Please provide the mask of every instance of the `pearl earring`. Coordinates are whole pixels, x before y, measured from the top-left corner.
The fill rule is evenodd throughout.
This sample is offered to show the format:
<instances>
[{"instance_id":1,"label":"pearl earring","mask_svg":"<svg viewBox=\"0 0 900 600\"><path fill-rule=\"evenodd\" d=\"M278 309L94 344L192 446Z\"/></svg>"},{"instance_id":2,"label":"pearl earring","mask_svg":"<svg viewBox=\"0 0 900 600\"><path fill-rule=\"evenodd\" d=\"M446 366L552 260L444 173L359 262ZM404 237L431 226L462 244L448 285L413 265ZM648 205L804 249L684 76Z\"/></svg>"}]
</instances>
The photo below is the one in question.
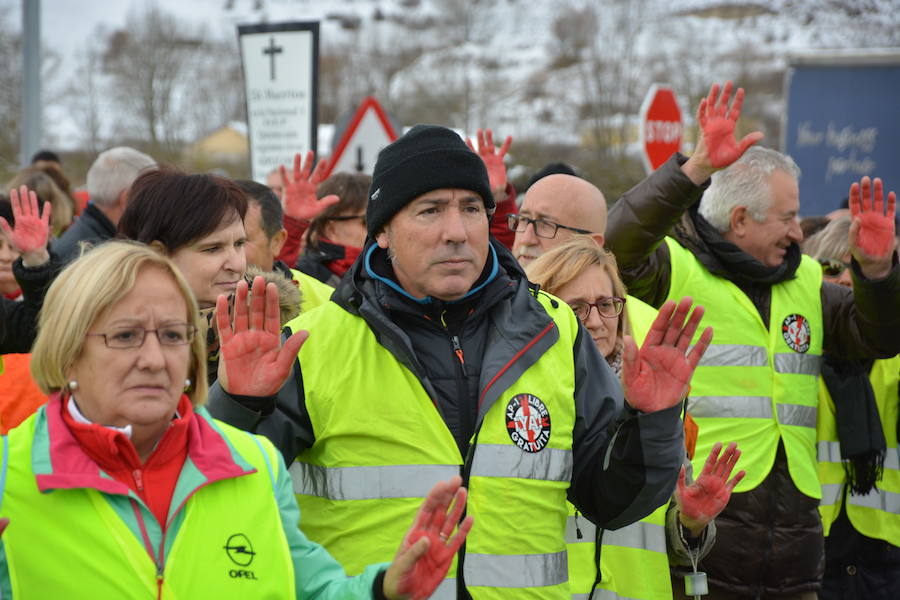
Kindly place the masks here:
<instances>
[{"instance_id":1,"label":"pearl earring","mask_svg":"<svg viewBox=\"0 0 900 600\"><path fill-rule=\"evenodd\" d=\"M184 391L186 392L191 388L192 382L190 378L187 378L184 383Z\"/></svg>"},{"instance_id":2,"label":"pearl earring","mask_svg":"<svg viewBox=\"0 0 900 600\"><path fill-rule=\"evenodd\" d=\"M68 382L67 386L70 391L71 392L75 392L78 388L78 383L76 380L72 380Z\"/></svg>"}]
</instances>

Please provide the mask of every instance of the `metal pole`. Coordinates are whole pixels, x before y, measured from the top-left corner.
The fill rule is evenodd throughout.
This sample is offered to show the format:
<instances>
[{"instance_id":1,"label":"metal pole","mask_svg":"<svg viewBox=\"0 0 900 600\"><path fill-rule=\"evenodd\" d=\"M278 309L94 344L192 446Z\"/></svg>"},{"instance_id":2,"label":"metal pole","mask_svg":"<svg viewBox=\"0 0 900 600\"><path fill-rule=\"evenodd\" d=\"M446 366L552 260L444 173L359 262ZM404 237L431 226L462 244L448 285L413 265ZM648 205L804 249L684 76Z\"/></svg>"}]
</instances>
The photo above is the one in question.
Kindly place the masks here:
<instances>
[{"instance_id":1,"label":"metal pole","mask_svg":"<svg viewBox=\"0 0 900 600\"><path fill-rule=\"evenodd\" d=\"M30 158L39 148L41 134L40 61L40 0L22 0L23 28L23 50L22 115L20 131L20 159L23 166L29 164Z\"/></svg>"}]
</instances>

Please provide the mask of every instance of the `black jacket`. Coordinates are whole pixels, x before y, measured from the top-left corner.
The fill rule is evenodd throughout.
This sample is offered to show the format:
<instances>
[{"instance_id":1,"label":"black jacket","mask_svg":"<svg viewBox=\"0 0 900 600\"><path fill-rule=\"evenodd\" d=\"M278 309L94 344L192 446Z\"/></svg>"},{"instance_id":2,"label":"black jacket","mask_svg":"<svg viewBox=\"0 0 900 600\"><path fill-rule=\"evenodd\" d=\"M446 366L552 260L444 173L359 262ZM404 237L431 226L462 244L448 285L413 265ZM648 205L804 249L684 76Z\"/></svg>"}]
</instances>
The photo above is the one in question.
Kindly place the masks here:
<instances>
[{"instance_id":1,"label":"black jacket","mask_svg":"<svg viewBox=\"0 0 900 600\"><path fill-rule=\"evenodd\" d=\"M331 301L366 321L380 343L417 376L431 397L436 398L440 412L462 451L492 401L491 394L502 392L502 386L491 387L478 414L478 399L490 380L521 351L527 357L514 366L522 370L555 343L558 338L527 346L552 321L534 297L536 289L529 284L515 258L499 243L492 241L499 272L490 279L491 257L480 282L486 285L471 297L454 305L434 301L427 307L410 301L388 283L393 276L381 250L374 251L371 272L364 267L366 250L342 280ZM641 519L670 498L683 454L683 435L679 406L658 413L640 414L624 406L621 387L582 326L574 345L576 426L573 432L573 472L569 498L584 515L602 527L614 529ZM275 398L235 398L225 393L217 383L210 391L209 409L214 416L238 427L266 435L282 452L288 463L316 441L305 405L301 365L295 361L294 372ZM454 345L455 336L465 356L466 371L459 370ZM447 327L436 325L435 314L444 314ZM518 375L512 367L503 373L502 381ZM506 343L495 342L499 331Z\"/></svg>"},{"instance_id":2,"label":"black jacket","mask_svg":"<svg viewBox=\"0 0 900 600\"><path fill-rule=\"evenodd\" d=\"M19 353L29 353L36 336L37 320L47 289L58 271L60 266L56 256L51 253L51 259L43 265L33 268L25 268L20 257L13 264L13 273L23 292L22 301L14 301L0 297L0 354Z\"/></svg>"},{"instance_id":3,"label":"black jacket","mask_svg":"<svg viewBox=\"0 0 900 600\"><path fill-rule=\"evenodd\" d=\"M53 243L53 249L63 263L68 263L80 256L81 248L79 243L83 241L95 245L113 238L116 234L116 227L105 214L100 211L94 204L90 203L72 225L64 232L62 236Z\"/></svg>"},{"instance_id":4,"label":"black jacket","mask_svg":"<svg viewBox=\"0 0 900 600\"><path fill-rule=\"evenodd\" d=\"M655 172L624 195L610 210L606 241L614 253L630 293L658 308L668 295L671 278L670 255L663 238L669 234L685 247L712 273L730 280L747 295L759 312L763 322L768 324L772 285L792 277L799 263L799 250L793 246L781 267L768 269L723 239L697 212L696 205L706 186L695 186L680 168L685 158L677 154ZM708 573L711 584L743 596L756 597L771 594L792 594L819 588L824 566L823 535L816 500L801 494L792 483L783 447L779 446L771 473L759 486L745 493L733 494L727 508L716 518L718 538L716 546L701 564ZM900 350L900 271L896 265L886 279L875 281L865 279L854 262L854 290L823 282L821 289L825 351L853 358L888 358Z\"/></svg>"},{"instance_id":5,"label":"black jacket","mask_svg":"<svg viewBox=\"0 0 900 600\"><path fill-rule=\"evenodd\" d=\"M330 261L343 259L345 255L344 246L321 241L314 247L308 247L305 251L297 260L295 268L300 271L334 287L339 283L341 278L329 269L327 265Z\"/></svg>"}]
</instances>

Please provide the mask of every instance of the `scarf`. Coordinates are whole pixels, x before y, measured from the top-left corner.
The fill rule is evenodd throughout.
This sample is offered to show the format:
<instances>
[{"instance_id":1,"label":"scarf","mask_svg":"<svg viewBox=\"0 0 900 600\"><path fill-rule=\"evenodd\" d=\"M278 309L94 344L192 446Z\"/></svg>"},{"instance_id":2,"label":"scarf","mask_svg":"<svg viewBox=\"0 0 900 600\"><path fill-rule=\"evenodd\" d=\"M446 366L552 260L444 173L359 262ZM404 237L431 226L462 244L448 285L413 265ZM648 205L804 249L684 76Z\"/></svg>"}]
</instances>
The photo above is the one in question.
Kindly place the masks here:
<instances>
[{"instance_id":1,"label":"scarf","mask_svg":"<svg viewBox=\"0 0 900 600\"><path fill-rule=\"evenodd\" d=\"M343 248L343 257L329 261L326 265L333 273L339 277L343 277L346 272L354 263L362 251L362 247L346 246L340 245L321 237L321 241Z\"/></svg>"},{"instance_id":2,"label":"scarf","mask_svg":"<svg viewBox=\"0 0 900 600\"><path fill-rule=\"evenodd\" d=\"M853 494L864 495L876 488L877 481L881 479L886 451L886 442L869 376L870 364L835 357L825 354L821 373L825 384L834 402L836 422L842 461L849 486Z\"/></svg>"}]
</instances>

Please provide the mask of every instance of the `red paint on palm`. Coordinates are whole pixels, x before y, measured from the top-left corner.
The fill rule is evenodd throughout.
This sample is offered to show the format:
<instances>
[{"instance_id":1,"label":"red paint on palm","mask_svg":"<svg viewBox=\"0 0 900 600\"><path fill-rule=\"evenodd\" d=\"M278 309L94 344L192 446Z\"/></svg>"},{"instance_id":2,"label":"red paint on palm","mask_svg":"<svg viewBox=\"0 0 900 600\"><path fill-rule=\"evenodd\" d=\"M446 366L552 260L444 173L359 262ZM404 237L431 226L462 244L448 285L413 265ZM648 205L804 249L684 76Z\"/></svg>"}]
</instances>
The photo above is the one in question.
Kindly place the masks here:
<instances>
[{"instance_id":1,"label":"red paint on palm","mask_svg":"<svg viewBox=\"0 0 900 600\"><path fill-rule=\"evenodd\" d=\"M219 380L224 390L233 395L259 397L275 395L287 379L298 352L309 333L303 331L295 333L282 344L280 332L281 328L277 287L273 284L266 285L261 275L254 280L251 299L248 307L248 287L245 281L239 282L235 294L233 326L228 313L228 301L225 295L218 296L216 306L216 321L220 345Z\"/></svg>"},{"instance_id":2,"label":"red paint on palm","mask_svg":"<svg viewBox=\"0 0 900 600\"><path fill-rule=\"evenodd\" d=\"M729 482L730 475L741 454L734 442L720 455L722 444L718 441L713 447L699 477L689 485L685 485L685 472L683 466L679 476L675 496L680 513L692 528L701 529L718 515L727 505L732 491L744 476L745 472L740 470Z\"/></svg>"},{"instance_id":3,"label":"red paint on palm","mask_svg":"<svg viewBox=\"0 0 900 600\"><path fill-rule=\"evenodd\" d=\"M690 343L698 327L704 311L699 305L688 317L692 303L691 298L685 296L677 305L672 301L666 302L661 308L639 351L631 336L626 336L623 369L623 385L627 402L633 407L644 412L653 412L677 405L687 393L689 382L712 337L712 328L705 329L695 346L690 349Z\"/></svg>"},{"instance_id":4,"label":"red paint on palm","mask_svg":"<svg viewBox=\"0 0 900 600\"><path fill-rule=\"evenodd\" d=\"M46 248L50 232L49 222L51 211L51 206L49 202L44 203L42 213L38 206L38 199L36 193L23 185L18 190L14 189L10 190L10 200L14 221L14 227L10 227L9 223L0 216L0 225L12 244L20 254L42 251Z\"/></svg>"},{"instance_id":5,"label":"red paint on palm","mask_svg":"<svg viewBox=\"0 0 900 600\"><path fill-rule=\"evenodd\" d=\"M725 168L741 157L748 148L764 137L761 132L750 133L738 142L735 137L736 124L741 112L744 96L744 88L739 88L735 94L732 106L728 106L733 86L732 82L728 81L723 88L720 96L718 83L712 85L708 96L701 101L697 114L710 163L715 168Z\"/></svg>"},{"instance_id":6,"label":"red paint on palm","mask_svg":"<svg viewBox=\"0 0 900 600\"><path fill-rule=\"evenodd\" d=\"M507 181L507 173L504 158L512 142L512 137L508 135L499 151L494 145L492 129L477 129L477 151L470 139L466 138L467 147L481 156L488 173L491 190L499 190L505 188Z\"/></svg>"},{"instance_id":7,"label":"red paint on palm","mask_svg":"<svg viewBox=\"0 0 900 600\"><path fill-rule=\"evenodd\" d=\"M886 206L884 200L883 182L879 177L874 179L874 199L873 195L873 183L869 177L863 177L859 183L854 182L851 186L849 196L849 205L854 224L855 235L850 235L856 246L867 258L886 258L893 252L895 240L895 210L896 196L894 192L889 192Z\"/></svg>"},{"instance_id":8,"label":"red paint on palm","mask_svg":"<svg viewBox=\"0 0 900 600\"><path fill-rule=\"evenodd\" d=\"M385 595L391 599L401 599L421 600L429 597L445 578L454 557L472 527L473 519L470 515L460 522L466 503L466 490L461 485L461 478L457 476L450 481L437 483L426 498L385 576L384 585ZM458 523L458 530L451 536Z\"/></svg>"},{"instance_id":9,"label":"red paint on palm","mask_svg":"<svg viewBox=\"0 0 900 600\"><path fill-rule=\"evenodd\" d=\"M328 165L326 160L321 160L313 170L314 154L311 150L306 153L305 162L299 152L295 155L292 174L288 176L287 170L283 165L279 167L283 188L283 202L285 214L299 220L308 221L316 217L327 207L339 201L338 195L331 195L318 199L316 193L317 186L324 180Z\"/></svg>"}]
</instances>

